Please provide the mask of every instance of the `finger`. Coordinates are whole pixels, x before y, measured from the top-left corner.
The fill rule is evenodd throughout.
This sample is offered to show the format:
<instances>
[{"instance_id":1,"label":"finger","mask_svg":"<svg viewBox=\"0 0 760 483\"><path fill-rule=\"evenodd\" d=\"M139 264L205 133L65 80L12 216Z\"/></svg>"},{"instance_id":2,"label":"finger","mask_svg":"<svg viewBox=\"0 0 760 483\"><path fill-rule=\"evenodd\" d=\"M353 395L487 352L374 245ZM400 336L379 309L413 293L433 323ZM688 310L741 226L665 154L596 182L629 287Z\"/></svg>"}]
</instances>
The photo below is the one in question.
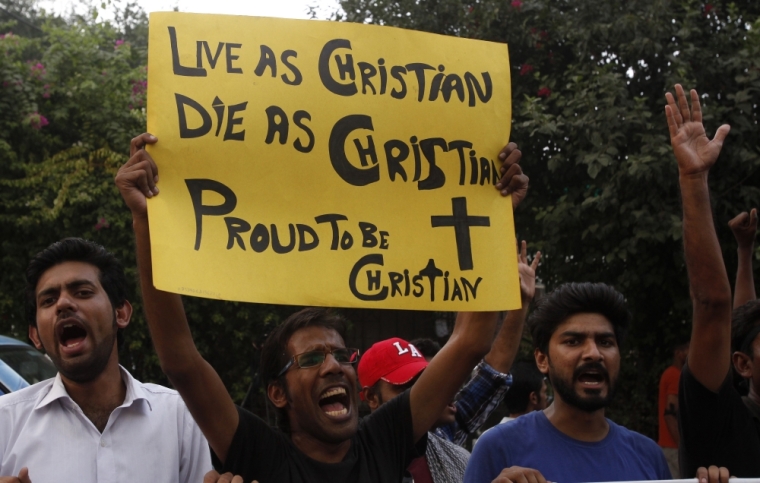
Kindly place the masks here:
<instances>
[{"instance_id":1,"label":"finger","mask_svg":"<svg viewBox=\"0 0 760 483\"><path fill-rule=\"evenodd\" d=\"M150 154L143 150L138 150L119 171L128 170L145 169L149 171L149 176L152 181L151 188L154 188L156 183L158 182L158 167Z\"/></svg>"},{"instance_id":2,"label":"finger","mask_svg":"<svg viewBox=\"0 0 760 483\"><path fill-rule=\"evenodd\" d=\"M728 223L729 227L733 229L741 226L747 223L749 216L748 212L743 212L732 218Z\"/></svg>"},{"instance_id":3,"label":"finger","mask_svg":"<svg viewBox=\"0 0 760 483\"><path fill-rule=\"evenodd\" d=\"M500 169L500 172L502 176L498 183L496 185L496 189L501 190L506 186L510 171L511 168L519 163L522 154L520 150L516 148L516 144L514 148L515 149L511 149L508 155L504 160ZM514 143L510 143L510 145L514 145Z\"/></svg>"},{"instance_id":4,"label":"finger","mask_svg":"<svg viewBox=\"0 0 760 483\"><path fill-rule=\"evenodd\" d=\"M692 121L702 123L702 112L698 94L696 90L692 89L690 92L691 98L691 117Z\"/></svg>"},{"instance_id":5,"label":"finger","mask_svg":"<svg viewBox=\"0 0 760 483\"><path fill-rule=\"evenodd\" d=\"M725 467L720 467L719 470L719 475L720 483L728 483L729 477L729 472L727 468Z\"/></svg>"},{"instance_id":6,"label":"finger","mask_svg":"<svg viewBox=\"0 0 760 483\"><path fill-rule=\"evenodd\" d=\"M31 483L31 480L29 476L29 472L27 467L23 467L20 471L18 475L18 479L19 479L21 483Z\"/></svg>"},{"instance_id":7,"label":"finger","mask_svg":"<svg viewBox=\"0 0 760 483\"><path fill-rule=\"evenodd\" d=\"M212 469L204 475L203 483L215 483L218 481L219 477L219 473Z\"/></svg>"},{"instance_id":8,"label":"finger","mask_svg":"<svg viewBox=\"0 0 760 483\"><path fill-rule=\"evenodd\" d=\"M678 126L674 114L675 110L669 105L666 105L665 108L666 121L667 121L669 132L671 139L675 138L678 133Z\"/></svg>"},{"instance_id":9,"label":"finger","mask_svg":"<svg viewBox=\"0 0 760 483\"><path fill-rule=\"evenodd\" d=\"M512 177L506 189L501 191L503 195L505 195L523 190L527 190L528 186L529 180L528 176L522 174Z\"/></svg>"},{"instance_id":10,"label":"finger","mask_svg":"<svg viewBox=\"0 0 760 483\"><path fill-rule=\"evenodd\" d=\"M673 124L677 130L683 123L683 119L680 114L677 103L673 95L669 91L666 95L667 104L666 107L666 113L669 117L669 121L672 120Z\"/></svg>"},{"instance_id":11,"label":"finger","mask_svg":"<svg viewBox=\"0 0 760 483\"><path fill-rule=\"evenodd\" d=\"M709 483L719 483L719 473L720 475L719 468L716 466L710 466L707 470Z\"/></svg>"},{"instance_id":12,"label":"finger","mask_svg":"<svg viewBox=\"0 0 760 483\"><path fill-rule=\"evenodd\" d=\"M750 227L754 227L755 230L757 226L757 209L753 208L750 212L750 219L749 223Z\"/></svg>"},{"instance_id":13,"label":"finger","mask_svg":"<svg viewBox=\"0 0 760 483\"><path fill-rule=\"evenodd\" d=\"M117 185L136 186L147 198L151 198L159 192L158 187L156 187L150 174L145 170L136 170L132 171L127 171L117 174Z\"/></svg>"},{"instance_id":14,"label":"finger","mask_svg":"<svg viewBox=\"0 0 760 483\"><path fill-rule=\"evenodd\" d=\"M531 268L534 270L534 274L539 264L542 255L540 251L537 251L534 256L534 258L531 264Z\"/></svg>"},{"instance_id":15,"label":"finger","mask_svg":"<svg viewBox=\"0 0 760 483\"><path fill-rule=\"evenodd\" d=\"M527 243L524 239L521 243L520 248L520 253L519 258L522 263L526 264L528 263L527 256Z\"/></svg>"},{"instance_id":16,"label":"finger","mask_svg":"<svg viewBox=\"0 0 760 483\"><path fill-rule=\"evenodd\" d=\"M711 142L712 143L716 143L720 147L722 147L723 143L730 131L730 125L726 124L720 126L716 132Z\"/></svg>"},{"instance_id":17,"label":"finger","mask_svg":"<svg viewBox=\"0 0 760 483\"><path fill-rule=\"evenodd\" d=\"M138 151L144 148L147 144L155 144L158 140L156 137L149 133L144 133L132 139L130 145L130 156L132 156Z\"/></svg>"},{"instance_id":18,"label":"finger","mask_svg":"<svg viewBox=\"0 0 760 483\"><path fill-rule=\"evenodd\" d=\"M703 467L699 467L697 470L696 477L698 481L698 483L708 483L708 475L707 468Z\"/></svg>"},{"instance_id":19,"label":"finger","mask_svg":"<svg viewBox=\"0 0 760 483\"><path fill-rule=\"evenodd\" d=\"M518 148L517 147L516 143L512 142L510 142L503 148L502 149L499 154L499 159L504 160L510 155L512 151L513 151Z\"/></svg>"},{"instance_id":20,"label":"finger","mask_svg":"<svg viewBox=\"0 0 760 483\"><path fill-rule=\"evenodd\" d=\"M680 115L684 123L691 121L691 115L686 97L685 92L683 88L680 84L676 84L676 96L678 104Z\"/></svg>"},{"instance_id":21,"label":"finger","mask_svg":"<svg viewBox=\"0 0 760 483\"><path fill-rule=\"evenodd\" d=\"M513 164L508 167L505 162L505 166L502 166L502 176L496 186L496 188L500 190L506 190L510 183L512 177L522 174L522 167L518 164ZM506 194L503 191L502 194Z\"/></svg>"}]
</instances>

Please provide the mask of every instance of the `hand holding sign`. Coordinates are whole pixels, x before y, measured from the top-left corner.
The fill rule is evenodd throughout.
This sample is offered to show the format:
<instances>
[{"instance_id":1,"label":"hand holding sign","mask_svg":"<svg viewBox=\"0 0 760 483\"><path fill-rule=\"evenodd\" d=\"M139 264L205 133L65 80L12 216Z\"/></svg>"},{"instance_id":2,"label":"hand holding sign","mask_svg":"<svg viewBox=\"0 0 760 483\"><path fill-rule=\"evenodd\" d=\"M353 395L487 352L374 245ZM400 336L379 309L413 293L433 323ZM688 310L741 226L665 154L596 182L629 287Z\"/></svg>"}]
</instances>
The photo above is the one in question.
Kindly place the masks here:
<instances>
[{"instance_id":1,"label":"hand holding sign","mask_svg":"<svg viewBox=\"0 0 760 483\"><path fill-rule=\"evenodd\" d=\"M156 185L158 178L158 169L153 159L144 149L146 144L153 144L157 142L157 138L146 132L132 139L130 146L130 158L126 164L119 169L115 182L122 196L134 217L147 217L147 200L160 192Z\"/></svg>"}]
</instances>

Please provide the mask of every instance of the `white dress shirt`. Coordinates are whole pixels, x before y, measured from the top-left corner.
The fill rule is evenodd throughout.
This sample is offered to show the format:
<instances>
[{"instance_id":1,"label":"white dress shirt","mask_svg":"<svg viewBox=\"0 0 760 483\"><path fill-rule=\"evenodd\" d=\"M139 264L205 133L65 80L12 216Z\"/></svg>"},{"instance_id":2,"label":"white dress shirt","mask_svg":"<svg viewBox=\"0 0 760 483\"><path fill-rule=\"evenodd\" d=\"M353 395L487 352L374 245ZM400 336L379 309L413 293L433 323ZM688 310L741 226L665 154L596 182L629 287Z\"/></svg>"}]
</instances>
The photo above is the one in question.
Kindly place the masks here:
<instances>
[{"instance_id":1,"label":"white dress shirt","mask_svg":"<svg viewBox=\"0 0 760 483\"><path fill-rule=\"evenodd\" d=\"M0 397L0 476L16 476L22 467L29 467L29 476L33 483L120 483L141 483L145 482L168 483L201 483L205 473L211 469L211 459L207 442L177 392L159 385L141 383L120 367L123 380L126 386L126 395L123 404L112 411L102 435L68 394L59 376Z\"/></svg>"}]
</instances>

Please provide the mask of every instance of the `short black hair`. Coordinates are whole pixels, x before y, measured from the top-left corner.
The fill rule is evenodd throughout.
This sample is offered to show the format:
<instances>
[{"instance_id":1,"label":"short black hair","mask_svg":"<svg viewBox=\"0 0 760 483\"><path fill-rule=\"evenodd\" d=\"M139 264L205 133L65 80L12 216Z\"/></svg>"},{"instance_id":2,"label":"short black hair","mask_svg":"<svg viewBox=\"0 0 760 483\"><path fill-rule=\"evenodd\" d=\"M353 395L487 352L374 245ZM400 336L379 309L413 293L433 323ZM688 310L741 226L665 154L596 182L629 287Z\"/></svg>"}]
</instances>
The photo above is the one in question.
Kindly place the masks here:
<instances>
[{"instance_id":1,"label":"short black hair","mask_svg":"<svg viewBox=\"0 0 760 483\"><path fill-rule=\"evenodd\" d=\"M751 349L753 340L760 334L757 329L760 325L760 300L753 300L733 310L732 319L731 342L732 352L742 352L752 358L753 354Z\"/></svg>"},{"instance_id":2,"label":"short black hair","mask_svg":"<svg viewBox=\"0 0 760 483\"><path fill-rule=\"evenodd\" d=\"M44 273L52 267L65 262L83 262L95 266L99 272L99 281L110 301L113 308L122 307L127 299L127 282L123 267L120 261L102 246L94 242L80 238L64 238L52 244L35 255L30 261L26 270L26 313L29 324L36 327L36 313L37 309L36 292L37 284ZM117 334L119 348L123 341L122 329L118 329Z\"/></svg>"},{"instance_id":3,"label":"short black hair","mask_svg":"<svg viewBox=\"0 0 760 483\"><path fill-rule=\"evenodd\" d=\"M336 331L345 341L345 321L338 313L331 309L311 307L303 309L291 315L286 319L271 332L262 346L260 362L261 378L265 391L271 383L279 383L287 390L284 381L284 374L277 378L278 374L294 354L289 354L287 347L292 335L299 330L310 327L322 327ZM278 426L285 431L289 431L289 424L286 411L280 408L275 408ZM271 404L267 396L267 404Z\"/></svg>"},{"instance_id":4,"label":"short black hair","mask_svg":"<svg viewBox=\"0 0 760 483\"><path fill-rule=\"evenodd\" d=\"M441 349L440 343L428 338L418 338L409 342L426 358L431 358L436 356Z\"/></svg>"},{"instance_id":5,"label":"short black hair","mask_svg":"<svg viewBox=\"0 0 760 483\"><path fill-rule=\"evenodd\" d=\"M568 318L578 313L597 313L608 319L612 325L618 345L622 345L625 339L632 318L622 294L607 284L583 282L584 283L567 283L559 286L546 296L539 300L536 308L529 317L528 323L535 348L548 355L549 340L557 327Z\"/></svg>"},{"instance_id":6,"label":"short black hair","mask_svg":"<svg viewBox=\"0 0 760 483\"><path fill-rule=\"evenodd\" d=\"M512 384L504 397L504 402L510 414L520 414L526 411L529 401L531 393L539 394L541 390L545 376L539 370L535 361L516 361L510 370L512 377Z\"/></svg>"}]
</instances>

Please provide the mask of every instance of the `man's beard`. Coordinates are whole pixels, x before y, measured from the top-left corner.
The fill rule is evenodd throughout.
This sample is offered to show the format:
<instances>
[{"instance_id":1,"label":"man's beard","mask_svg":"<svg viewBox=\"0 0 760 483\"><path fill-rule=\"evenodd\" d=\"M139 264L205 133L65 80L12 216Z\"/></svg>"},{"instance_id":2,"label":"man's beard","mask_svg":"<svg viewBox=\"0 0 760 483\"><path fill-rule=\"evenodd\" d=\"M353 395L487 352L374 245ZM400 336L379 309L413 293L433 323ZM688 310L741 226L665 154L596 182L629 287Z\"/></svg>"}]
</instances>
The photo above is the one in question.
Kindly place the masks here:
<instances>
[{"instance_id":1,"label":"man's beard","mask_svg":"<svg viewBox=\"0 0 760 483\"><path fill-rule=\"evenodd\" d=\"M111 335L99 343L94 343L92 353L80 360L72 361L65 361L59 356L57 352L45 351L50 358L61 375L72 381L79 383L86 383L91 381L98 377L105 369L111 356L117 336L118 327L116 321L116 317L114 313Z\"/></svg>"},{"instance_id":2,"label":"man's beard","mask_svg":"<svg viewBox=\"0 0 760 483\"><path fill-rule=\"evenodd\" d=\"M555 392L564 402L585 412L591 413L604 408L609 405L614 395L616 387L616 380L611 379L607 370L599 362L591 362L578 367L574 372L570 381L567 381L559 376L555 371L553 366L549 363L549 378ZM588 390L585 396L579 395L574 388L575 383L580 374L591 369L594 369L604 376L607 383L608 389L606 396L602 396L599 391L594 390L597 394L588 394L592 390Z\"/></svg>"}]
</instances>

